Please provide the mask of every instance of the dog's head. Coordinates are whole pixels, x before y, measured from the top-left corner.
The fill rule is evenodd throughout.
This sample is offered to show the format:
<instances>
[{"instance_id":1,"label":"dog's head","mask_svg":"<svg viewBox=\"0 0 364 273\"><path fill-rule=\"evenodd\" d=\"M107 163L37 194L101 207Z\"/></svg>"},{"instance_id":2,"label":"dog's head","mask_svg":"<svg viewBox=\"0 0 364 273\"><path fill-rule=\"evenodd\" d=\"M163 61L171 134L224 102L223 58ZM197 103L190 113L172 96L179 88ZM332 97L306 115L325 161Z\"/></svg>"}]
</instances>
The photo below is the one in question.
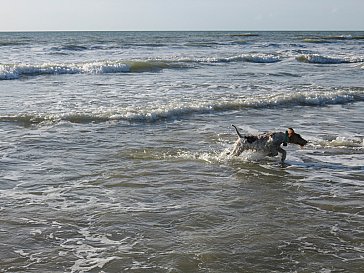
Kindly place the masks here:
<instances>
[{"instance_id":1,"label":"dog's head","mask_svg":"<svg viewBox=\"0 0 364 273\"><path fill-rule=\"evenodd\" d=\"M288 142L291 143L297 144L301 146L302 147L308 143L308 141L307 141L300 136L300 134L295 133L293 129L291 128L289 128L287 132L288 136Z\"/></svg>"}]
</instances>

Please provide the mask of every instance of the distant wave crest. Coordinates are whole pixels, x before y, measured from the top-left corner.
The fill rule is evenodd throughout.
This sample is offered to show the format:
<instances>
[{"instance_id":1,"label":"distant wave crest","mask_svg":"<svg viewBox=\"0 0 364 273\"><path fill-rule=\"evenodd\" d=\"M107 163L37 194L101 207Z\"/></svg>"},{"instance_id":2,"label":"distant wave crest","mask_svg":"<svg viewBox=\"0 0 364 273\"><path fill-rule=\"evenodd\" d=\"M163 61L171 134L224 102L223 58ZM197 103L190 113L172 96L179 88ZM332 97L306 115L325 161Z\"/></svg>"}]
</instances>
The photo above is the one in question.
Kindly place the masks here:
<instances>
[{"instance_id":1,"label":"distant wave crest","mask_svg":"<svg viewBox=\"0 0 364 273\"><path fill-rule=\"evenodd\" d=\"M333 64L352 63L356 63L363 62L364 60L363 58L353 57L333 57L325 56L317 54L304 54L306 55L301 55L297 57L296 58L297 61L305 63L322 64Z\"/></svg>"},{"instance_id":2,"label":"distant wave crest","mask_svg":"<svg viewBox=\"0 0 364 273\"><path fill-rule=\"evenodd\" d=\"M227 36L234 37L257 37L260 35L256 33L229 33L231 34L226 34Z\"/></svg>"},{"instance_id":3,"label":"distant wave crest","mask_svg":"<svg viewBox=\"0 0 364 273\"><path fill-rule=\"evenodd\" d=\"M309 36L303 39L304 42L313 43L329 43L341 41L352 40L363 40L364 38L364 36L350 35L330 35L326 36Z\"/></svg>"},{"instance_id":4,"label":"distant wave crest","mask_svg":"<svg viewBox=\"0 0 364 273\"><path fill-rule=\"evenodd\" d=\"M221 63L240 62L261 63L275 63L281 61L282 59L281 57L275 54L269 54L258 53L254 54L244 54L228 57L214 57L191 60L192 61L203 63Z\"/></svg>"},{"instance_id":5,"label":"distant wave crest","mask_svg":"<svg viewBox=\"0 0 364 273\"><path fill-rule=\"evenodd\" d=\"M52 47L51 50L54 51L83 51L88 49L88 47L80 45L72 44L67 44L69 45L65 45L57 47Z\"/></svg>"}]
</instances>

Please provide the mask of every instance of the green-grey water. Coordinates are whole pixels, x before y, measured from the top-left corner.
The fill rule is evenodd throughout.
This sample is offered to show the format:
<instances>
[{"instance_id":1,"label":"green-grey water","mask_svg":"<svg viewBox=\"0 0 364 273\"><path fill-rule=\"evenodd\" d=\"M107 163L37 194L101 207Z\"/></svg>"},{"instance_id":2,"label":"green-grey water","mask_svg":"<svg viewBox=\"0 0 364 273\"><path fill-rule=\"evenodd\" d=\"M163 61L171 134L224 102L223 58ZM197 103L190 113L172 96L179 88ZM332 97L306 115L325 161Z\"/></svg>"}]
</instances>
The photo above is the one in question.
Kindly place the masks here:
<instances>
[{"instance_id":1,"label":"green-grey water","mask_svg":"<svg viewBox=\"0 0 364 273\"><path fill-rule=\"evenodd\" d=\"M0 33L0 272L321 272L364 272L363 168L364 62L364 32L90 32L61 33ZM293 145L287 147L287 166L282 168L278 158L267 158L255 151L248 151L236 158L225 155L237 137L231 123L247 134L269 131L282 131L291 126L310 142L303 150Z\"/></svg>"}]
</instances>

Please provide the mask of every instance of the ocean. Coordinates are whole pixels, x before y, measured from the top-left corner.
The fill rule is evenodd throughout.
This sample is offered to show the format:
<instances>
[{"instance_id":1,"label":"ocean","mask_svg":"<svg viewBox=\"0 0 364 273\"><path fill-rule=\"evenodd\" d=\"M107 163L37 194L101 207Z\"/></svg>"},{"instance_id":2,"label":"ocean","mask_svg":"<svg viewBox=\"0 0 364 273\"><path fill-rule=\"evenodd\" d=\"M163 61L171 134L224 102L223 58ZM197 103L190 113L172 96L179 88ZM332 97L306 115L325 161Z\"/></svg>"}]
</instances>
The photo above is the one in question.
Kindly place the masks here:
<instances>
[{"instance_id":1,"label":"ocean","mask_svg":"<svg viewBox=\"0 0 364 273\"><path fill-rule=\"evenodd\" d=\"M172 272L247 272L305 272L328 273L340 272L361 273L364 267L364 32L48 32L22 33L0 33L0 272L105 272ZM287 153L286 166L280 166L278 157L268 158L255 151L247 151L238 157L227 155L237 137L232 124L240 128L242 135L281 130L291 127L310 143L303 148L290 144L286 147Z\"/></svg>"}]
</instances>

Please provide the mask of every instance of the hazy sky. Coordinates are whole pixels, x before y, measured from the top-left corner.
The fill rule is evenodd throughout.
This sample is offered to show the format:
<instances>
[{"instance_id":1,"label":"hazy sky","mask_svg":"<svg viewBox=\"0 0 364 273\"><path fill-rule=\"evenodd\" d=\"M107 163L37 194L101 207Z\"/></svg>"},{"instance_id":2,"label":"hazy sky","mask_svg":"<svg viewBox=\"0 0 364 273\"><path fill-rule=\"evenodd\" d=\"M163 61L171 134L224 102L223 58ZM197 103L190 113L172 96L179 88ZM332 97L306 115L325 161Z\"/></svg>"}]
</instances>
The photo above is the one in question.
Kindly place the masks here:
<instances>
[{"instance_id":1,"label":"hazy sky","mask_svg":"<svg viewBox=\"0 0 364 273\"><path fill-rule=\"evenodd\" d=\"M364 0L0 0L0 31L31 31L54 30L364 30Z\"/></svg>"}]
</instances>

